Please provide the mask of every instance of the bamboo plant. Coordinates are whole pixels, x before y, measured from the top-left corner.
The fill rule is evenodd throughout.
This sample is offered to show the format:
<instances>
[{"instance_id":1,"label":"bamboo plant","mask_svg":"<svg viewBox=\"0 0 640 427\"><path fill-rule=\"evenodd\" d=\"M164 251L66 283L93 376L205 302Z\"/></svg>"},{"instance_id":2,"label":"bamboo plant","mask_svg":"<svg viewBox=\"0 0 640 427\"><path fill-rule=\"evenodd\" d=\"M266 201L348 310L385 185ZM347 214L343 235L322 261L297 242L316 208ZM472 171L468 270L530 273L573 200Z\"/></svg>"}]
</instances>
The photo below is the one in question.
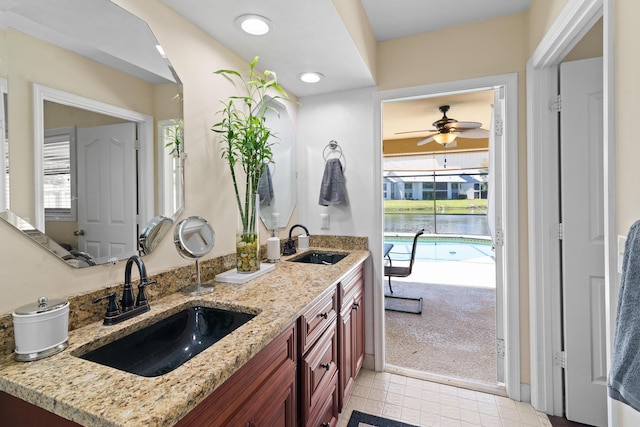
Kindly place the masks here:
<instances>
[{"instance_id":1,"label":"bamboo plant","mask_svg":"<svg viewBox=\"0 0 640 427\"><path fill-rule=\"evenodd\" d=\"M212 130L221 136L222 156L227 161L231 175L242 227L244 243L253 243L257 238L256 210L257 208L255 200L258 189L258 184L265 167L273 160L271 136L273 132L267 127L265 113L271 108L265 98L268 93L271 98L288 100L287 94L279 84L275 72L267 70L262 73L257 72L256 67L259 58L255 57L249 64L249 73L246 77L237 71L225 69L217 70L214 74L221 75L233 83L240 82L242 94L231 96L226 100L221 101L224 107L218 113L222 119L212 126ZM244 192L240 192L242 184L237 173L237 167L241 167L246 179L244 183Z\"/></svg>"}]
</instances>

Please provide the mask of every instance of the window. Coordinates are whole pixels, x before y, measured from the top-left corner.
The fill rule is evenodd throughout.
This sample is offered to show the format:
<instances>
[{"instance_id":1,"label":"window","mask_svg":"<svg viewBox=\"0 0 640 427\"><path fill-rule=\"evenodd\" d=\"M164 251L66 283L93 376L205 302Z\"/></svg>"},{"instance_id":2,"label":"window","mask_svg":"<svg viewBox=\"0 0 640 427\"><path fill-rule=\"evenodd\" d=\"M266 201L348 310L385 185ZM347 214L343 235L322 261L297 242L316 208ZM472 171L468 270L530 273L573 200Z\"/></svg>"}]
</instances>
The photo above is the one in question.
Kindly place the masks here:
<instances>
[{"instance_id":1,"label":"window","mask_svg":"<svg viewBox=\"0 0 640 427\"><path fill-rule=\"evenodd\" d=\"M413 184L411 183L405 183L404 186L404 193L405 191L404 198L406 200L413 200Z\"/></svg>"},{"instance_id":2,"label":"window","mask_svg":"<svg viewBox=\"0 0 640 427\"><path fill-rule=\"evenodd\" d=\"M75 127L46 130L44 139L43 156L43 167L44 171L43 186L45 217L46 221L76 221L76 201L77 197L76 186L76 148Z\"/></svg>"},{"instance_id":3,"label":"window","mask_svg":"<svg viewBox=\"0 0 640 427\"><path fill-rule=\"evenodd\" d=\"M434 183L432 182L423 182L422 185L422 200L433 200L434 196Z\"/></svg>"}]
</instances>

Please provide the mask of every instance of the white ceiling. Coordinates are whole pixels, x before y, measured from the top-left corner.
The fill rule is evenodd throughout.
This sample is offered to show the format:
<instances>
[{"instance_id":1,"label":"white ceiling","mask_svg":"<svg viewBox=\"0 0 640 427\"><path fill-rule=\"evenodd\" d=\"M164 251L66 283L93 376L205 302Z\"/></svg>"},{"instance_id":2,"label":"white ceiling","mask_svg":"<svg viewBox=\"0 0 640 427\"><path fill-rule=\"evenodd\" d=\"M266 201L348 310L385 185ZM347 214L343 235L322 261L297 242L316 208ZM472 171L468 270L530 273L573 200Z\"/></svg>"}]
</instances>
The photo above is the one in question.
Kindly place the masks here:
<instances>
[{"instance_id":1,"label":"white ceiling","mask_svg":"<svg viewBox=\"0 0 640 427\"><path fill-rule=\"evenodd\" d=\"M275 1L241 0L160 0L249 62L256 56L260 57L259 67L277 72L279 82L290 92L300 97L374 86L375 82L333 3L346 0L281 0ZM378 41L411 35L519 12L527 10L531 0L361 0L374 33ZM234 26L235 19L244 14L256 14L268 18L273 24L273 30L265 36L258 37L244 34ZM311 70L322 73L326 77L319 84L302 83L297 77L300 73Z\"/></svg>"}]
</instances>

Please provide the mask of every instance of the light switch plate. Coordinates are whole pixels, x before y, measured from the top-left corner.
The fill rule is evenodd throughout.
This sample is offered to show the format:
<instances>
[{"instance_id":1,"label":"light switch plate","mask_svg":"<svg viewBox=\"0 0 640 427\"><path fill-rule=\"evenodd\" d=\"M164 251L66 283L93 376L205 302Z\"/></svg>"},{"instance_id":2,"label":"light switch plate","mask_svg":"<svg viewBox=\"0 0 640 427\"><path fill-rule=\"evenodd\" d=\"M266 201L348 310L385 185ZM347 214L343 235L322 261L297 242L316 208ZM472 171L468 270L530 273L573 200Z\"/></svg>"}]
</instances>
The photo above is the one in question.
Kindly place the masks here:
<instances>
[{"instance_id":1,"label":"light switch plate","mask_svg":"<svg viewBox=\"0 0 640 427\"><path fill-rule=\"evenodd\" d=\"M321 219L321 229L328 230L330 227L330 218L328 213L323 213L320 215Z\"/></svg>"}]
</instances>

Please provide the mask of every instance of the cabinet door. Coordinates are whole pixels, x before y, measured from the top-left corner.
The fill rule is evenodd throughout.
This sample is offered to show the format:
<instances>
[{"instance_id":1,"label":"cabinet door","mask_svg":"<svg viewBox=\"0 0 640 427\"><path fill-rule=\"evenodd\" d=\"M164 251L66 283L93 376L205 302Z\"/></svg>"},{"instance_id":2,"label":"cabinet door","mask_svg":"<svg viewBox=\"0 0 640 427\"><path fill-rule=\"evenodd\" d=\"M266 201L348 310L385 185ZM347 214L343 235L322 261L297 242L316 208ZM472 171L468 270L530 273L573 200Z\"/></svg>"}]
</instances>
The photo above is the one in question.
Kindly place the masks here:
<instances>
[{"instance_id":1,"label":"cabinet door","mask_svg":"<svg viewBox=\"0 0 640 427\"><path fill-rule=\"evenodd\" d=\"M338 374L339 376L339 410L341 411L345 404L355 382L355 374L353 370L354 365L353 361L354 355L354 349L353 347L354 339L353 335L354 331L354 319L352 307L353 299L349 299L349 301L345 301L346 306L341 313L339 328L340 328L340 343L339 366Z\"/></svg>"},{"instance_id":2,"label":"cabinet door","mask_svg":"<svg viewBox=\"0 0 640 427\"><path fill-rule=\"evenodd\" d=\"M363 292L360 292L355 295L352 307L352 323L351 321L352 331L353 355L352 354L353 366L353 374L354 379L358 374L363 365L365 353L365 333L364 326L365 322L364 315L364 296Z\"/></svg>"},{"instance_id":3,"label":"cabinet door","mask_svg":"<svg viewBox=\"0 0 640 427\"><path fill-rule=\"evenodd\" d=\"M179 422L176 427L208 426L212 427L223 426L234 426L245 427L249 425L260 426L294 426L297 414L296 405L296 327L292 325L249 361ZM275 420L270 425L266 420Z\"/></svg>"},{"instance_id":4,"label":"cabinet door","mask_svg":"<svg viewBox=\"0 0 640 427\"><path fill-rule=\"evenodd\" d=\"M295 427L296 423L296 413L295 400L296 392L295 369L288 369L277 374L255 392L255 396L254 400L262 400L261 404L252 404L244 405L231 420L224 422L223 426L254 427Z\"/></svg>"}]
</instances>

